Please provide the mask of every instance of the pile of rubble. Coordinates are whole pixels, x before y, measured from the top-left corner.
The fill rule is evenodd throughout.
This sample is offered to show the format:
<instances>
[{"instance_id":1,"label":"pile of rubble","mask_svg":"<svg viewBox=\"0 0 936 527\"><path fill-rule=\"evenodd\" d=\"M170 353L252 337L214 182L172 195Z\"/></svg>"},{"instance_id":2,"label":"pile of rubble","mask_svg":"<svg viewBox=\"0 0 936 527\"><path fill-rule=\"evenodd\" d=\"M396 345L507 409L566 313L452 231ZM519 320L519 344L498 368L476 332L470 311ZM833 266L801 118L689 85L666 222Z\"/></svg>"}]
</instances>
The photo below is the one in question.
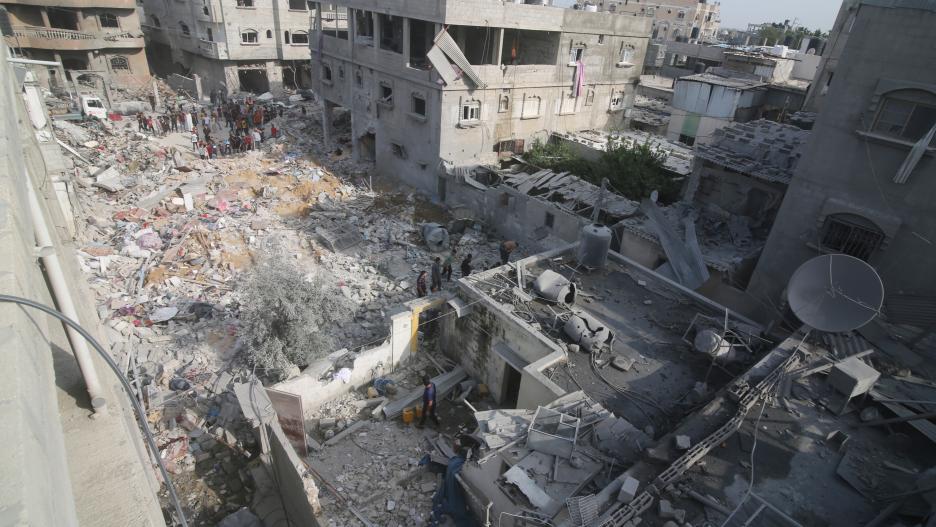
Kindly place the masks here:
<instances>
[{"instance_id":1,"label":"pile of rubble","mask_svg":"<svg viewBox=\"0 0 936 527\"><path fill-rule=\"evenodd\" d=\"M447 221L446 212L407 191L375 193L367 167L357 164L344 152L324 149L313 107L290 106L274 123L284 132L279 139L265 141L260 149L217 159L199 159L190 151L188 134L149 135L137 131L135 122L57 121L54 126L72 176L69 192L79 262L97 299L99 318L105 323L114 358L123 366L146 406L163 455L197 521L209 524L251 502L246 465L255 445L229 390L233 382L249 378L250 371L240 356L238 306L252 300L238 295L238 278L275 247L309 272L327 275L355 307L351 318L326 330L340 346L354 349L374 345L388 335L387 309L414 298L417 272L430 269L431 257L420 236L418 223ZM459 248L494 261L497 245L476 228L452 237Z\"/></svg>"}]
</instances>

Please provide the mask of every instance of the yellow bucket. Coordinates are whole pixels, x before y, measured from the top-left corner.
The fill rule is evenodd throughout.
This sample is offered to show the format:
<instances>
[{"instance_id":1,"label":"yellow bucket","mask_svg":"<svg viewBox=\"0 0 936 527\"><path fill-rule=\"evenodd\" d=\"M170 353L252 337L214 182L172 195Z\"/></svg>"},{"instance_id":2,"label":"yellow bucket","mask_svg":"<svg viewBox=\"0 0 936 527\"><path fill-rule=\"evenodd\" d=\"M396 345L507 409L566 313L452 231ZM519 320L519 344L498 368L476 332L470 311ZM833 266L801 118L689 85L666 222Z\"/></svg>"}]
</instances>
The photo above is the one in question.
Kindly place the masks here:
<instances>
[{"instance_id":1,"label":"yellow bucket","mask_svg":"<svg viewBox=\"0 0 936 527\"><path fill-rule=\"evenodd\" d=\"M415 417L419 419L423 418L423 407L421 406L416 406L415 409Z\"/></svg>"},{"instance_id":2,"label":"yellow bucket","mask_svg":"<svg viewBox=\"0 0 936 527\"><path fill-rule=\"evenodd\" d=\"M404 408L402 415L402 419L405 424L411 424L414 419L414 412L412 408Z\"/></svg>"}]
</instances>

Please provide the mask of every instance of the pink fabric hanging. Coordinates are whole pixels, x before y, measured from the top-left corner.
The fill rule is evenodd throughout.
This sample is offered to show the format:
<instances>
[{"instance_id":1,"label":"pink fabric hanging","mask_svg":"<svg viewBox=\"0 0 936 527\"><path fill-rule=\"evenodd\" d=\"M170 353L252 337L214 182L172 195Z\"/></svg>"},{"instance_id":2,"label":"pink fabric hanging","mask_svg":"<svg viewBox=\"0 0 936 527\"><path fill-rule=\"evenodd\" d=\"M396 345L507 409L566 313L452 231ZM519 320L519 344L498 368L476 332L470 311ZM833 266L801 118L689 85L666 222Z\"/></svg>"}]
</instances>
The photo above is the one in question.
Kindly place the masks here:
<instances>
[{"instance_id":1,"label":"pink fabric hanging","mask_svg":"<svg viewBox=\"0 0 936 527\"><path fill-rule=\"evenodd\" d=\"M573 96L577 98L580 94L585 84L585 74L584 65L580 59L576 63L576 68L575 79L573 89Z\"/></svg>"}]
</instances>

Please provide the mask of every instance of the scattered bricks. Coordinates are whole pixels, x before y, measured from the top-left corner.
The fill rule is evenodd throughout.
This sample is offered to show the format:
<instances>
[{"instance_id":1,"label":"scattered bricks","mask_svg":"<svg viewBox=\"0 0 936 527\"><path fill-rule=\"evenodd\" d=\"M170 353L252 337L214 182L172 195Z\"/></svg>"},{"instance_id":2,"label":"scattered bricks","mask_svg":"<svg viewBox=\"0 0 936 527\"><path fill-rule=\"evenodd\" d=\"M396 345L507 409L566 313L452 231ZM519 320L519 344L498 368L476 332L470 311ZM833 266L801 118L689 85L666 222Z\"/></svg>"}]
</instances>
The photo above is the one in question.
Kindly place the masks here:
<instances>
[{"instance_id":1,"label":"scattered bricks","mask_svg":"<svg viewBox=\"0 0 936 527\"><path fill-rule=\"evenodd\" d=\"M683 450L688 450L691 446L691 437L684 435L679 435L675 436L676 449Z\"/></svg>"},{"instance_id":2,"label":"scattered bricks","mask_svg":"<svg viewBox=\"0 0 936 527\"><path fill-rule=\"evenodd\" d=\"M669 500L661 499L658 504L658 514L661 519L673 519L676 517L675 512L670 501Z\"/></svg>"},{"instance_id":3,"label":"scattered bricks","mask_svg":"<svg viewBox=\"0 0 936 527\"><path fill-rule=\"evenodd\" d=\"M617 497L618 501L624 504L628 504L636 497L639 486L639 480L631 477L627 476L622 485Z\"/></svg>"}]
</instances>

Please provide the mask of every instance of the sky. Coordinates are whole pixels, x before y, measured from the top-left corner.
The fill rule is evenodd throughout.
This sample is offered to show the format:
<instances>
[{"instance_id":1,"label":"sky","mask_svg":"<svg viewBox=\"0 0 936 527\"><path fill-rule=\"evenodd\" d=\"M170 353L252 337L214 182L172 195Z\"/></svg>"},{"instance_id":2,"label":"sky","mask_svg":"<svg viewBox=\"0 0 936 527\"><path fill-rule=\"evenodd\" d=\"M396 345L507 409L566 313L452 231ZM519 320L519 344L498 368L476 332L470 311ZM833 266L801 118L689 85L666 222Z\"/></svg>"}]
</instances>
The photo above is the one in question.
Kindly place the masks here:
<instances>
[{"instance_id":1,"label":"sky","mask_svg":"<svg viewBox=\"0 0 936 527\"><path fill-rule=\"evenodd\" d=\"M796 18L797 24L813 29L830 30L841 4L841 0L720 0L721 28L745 29L748 23L781 22L788 19L792 22Z\"/></svg>"}]
</instances>

